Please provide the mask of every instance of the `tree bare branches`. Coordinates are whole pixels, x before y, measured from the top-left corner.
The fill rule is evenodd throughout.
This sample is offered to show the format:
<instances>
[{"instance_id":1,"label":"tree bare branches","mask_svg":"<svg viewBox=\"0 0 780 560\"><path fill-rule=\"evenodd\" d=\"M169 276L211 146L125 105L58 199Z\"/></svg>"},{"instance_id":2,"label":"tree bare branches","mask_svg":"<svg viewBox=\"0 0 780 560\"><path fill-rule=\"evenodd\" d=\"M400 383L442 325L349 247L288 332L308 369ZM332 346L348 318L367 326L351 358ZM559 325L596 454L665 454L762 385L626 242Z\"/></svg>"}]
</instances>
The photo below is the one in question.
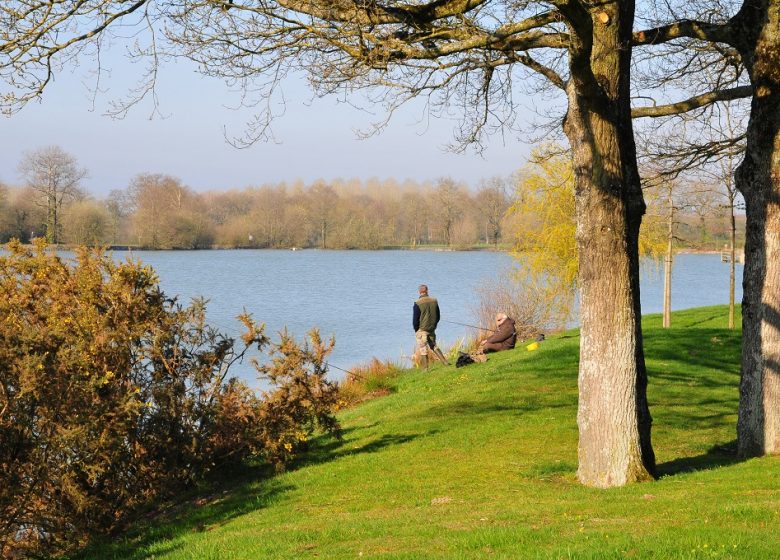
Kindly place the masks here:
<instances>
[{"instance_id":1,"label":"tree bare branches","mask_svg":"<svg viewBox=\"0 0 780 560\"><path fill-rule=\"evenodd\" d=\"M9 0L0 4L0 78L9 88L0 95L0 107L5 114L10 114L18 110L31 100L41 95L59 67L73 61L90 48L99 48L101 42L108 39L103 34L109 27L118 24L122 19L149 4L151 0L139 0L119 2L111 0L76 0L65 2L50 0Z\"/></svg>"}]
</instances>

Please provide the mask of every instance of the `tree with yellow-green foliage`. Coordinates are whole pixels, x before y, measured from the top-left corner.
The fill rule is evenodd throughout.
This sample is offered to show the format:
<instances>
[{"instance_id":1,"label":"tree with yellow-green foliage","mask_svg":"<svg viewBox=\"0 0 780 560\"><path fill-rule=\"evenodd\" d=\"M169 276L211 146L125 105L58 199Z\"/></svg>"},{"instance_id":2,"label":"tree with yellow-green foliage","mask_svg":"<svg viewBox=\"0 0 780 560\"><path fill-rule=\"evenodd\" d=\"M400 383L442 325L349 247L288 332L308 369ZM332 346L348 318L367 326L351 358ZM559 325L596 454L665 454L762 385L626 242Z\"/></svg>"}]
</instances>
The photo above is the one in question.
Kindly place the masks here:
<instances>
[{"instance_id":1,"label":"tree with yellow-green foliage","mask_svg":"<svg viewBox=\"0 0 780 560\"><path fill-rule=\"evenodd\" d=\"M576 236L575 181L570 154L556 145L534 150L528 165L515 175L515 199L508 212L513 218L513 253L520 263L517 280L538 297L543 298L545 305L553 310L549 316L554 326L563 326L571 318L575 293L577 288L579 263ZM661 225L658 220L644 219L642 225L639 242L640 255L658 258L663 253L664 243Z\"/></svg>"}]
</instances>

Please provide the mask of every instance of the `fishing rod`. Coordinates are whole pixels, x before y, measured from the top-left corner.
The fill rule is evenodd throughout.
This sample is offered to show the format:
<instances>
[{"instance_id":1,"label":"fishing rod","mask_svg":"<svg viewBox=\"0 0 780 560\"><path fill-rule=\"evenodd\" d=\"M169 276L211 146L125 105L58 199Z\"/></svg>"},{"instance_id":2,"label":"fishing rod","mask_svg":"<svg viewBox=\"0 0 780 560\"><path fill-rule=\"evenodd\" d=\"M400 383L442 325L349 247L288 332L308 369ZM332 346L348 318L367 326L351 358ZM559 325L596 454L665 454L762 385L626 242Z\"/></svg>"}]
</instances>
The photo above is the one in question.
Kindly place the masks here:
<instances>
[{"instance_id":1,"label":"fishing rod","mask_svg":"<svg viewBox=\"0 0 780 560\"><path fill-rule=\"evenodd\" d=\"M468 327L485 331L492 332L497 332L496 330L478 326L462 323L451 321L446 320L442 320L442 322L446 322L449 323ZM521 345L522 344L528 341L527 340L525 341L521 341ZM517 334L516 331L512 334Z\"/></svg>"},{"instance_id":2,"label":"fishing rod","mask_svg":"<svg viewBox=\"0 0 780 560\"><path fill-rule=\"evenodd\" d=\"M494 332L496 332L496 330L474 325L462 323L451 321L446 320L442 320L442 322L444 322L468 327L485 331Z\"/></svg>"},{"instance_id":3,"label":"fishing rod","mask_svg":"<svg viewBox=\"0 0 780 560\"><path fill-rule=\"evenodd\" d=\"M327 362L325 362L326 366L329 367L333 368L346 373L356 378L363 380L365 380L365 377L353 372L339 367L334 365Z\"/></svg>"}]
</instances>

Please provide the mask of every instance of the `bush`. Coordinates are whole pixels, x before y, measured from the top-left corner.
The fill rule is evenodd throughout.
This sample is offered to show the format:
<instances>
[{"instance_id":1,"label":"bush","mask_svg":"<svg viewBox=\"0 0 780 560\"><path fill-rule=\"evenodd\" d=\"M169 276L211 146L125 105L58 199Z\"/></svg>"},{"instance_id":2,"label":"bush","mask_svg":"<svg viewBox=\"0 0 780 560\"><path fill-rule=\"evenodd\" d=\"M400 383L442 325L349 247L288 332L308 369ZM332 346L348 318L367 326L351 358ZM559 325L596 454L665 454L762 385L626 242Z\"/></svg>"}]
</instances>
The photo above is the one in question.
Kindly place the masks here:
<instances>
[{"instance_id":1,"label":"bush","mask_svg":"<svg viewBox=\"0 0 780 560\"><path fill-rule=\"evenodd\" d=\"M272 349L270 365L260 365L254 360L256 367L277 389L265 393L259 412L260 439L263 443L263 453L266 459L279 468L294 458L296 452L306 449L309 437L317 428L340 436L340 427L332 412L338 408L338 386L326 379L327 369L326 359L336 342L332 338L327 342L323 342L317 330L313 329L308 336L310 342L301 347L286 331L281 334L281 342Z\"/></svg>"},{"instance_id":2,"label":"bush","mask_svg":"<svg viewBox=\"0 0 780 560\"><path fill-rule=\"evenodd\" d=\"M252 349L265 350L271 343L247 315L241 318L248 329L239 345L206 324L203 301L184 307L160 292L153 270L133 262L118 264L98 251L77 250L75 262L64 261L40 244L30 252L14 241L0 258L0 526L0 555L50 555L85 543L91 535L119 527L135 509L197 481L216 466L252 455L264 456L281 466L303 447L299 443L317 427L338 435L333 388L325 379L321 364L330 347L315 345L315 350L302 349L289 337L278 346L280 353L296 356L296 362L275 361L270 371L279 387L261 399L239 381L227 378L230 366Z\"/></svg>"},{"instance_id":3,"label":"bush","mask_svg":"<svg viewBox=\"0 0 780 560\"><path fill-rule=\"evenodd\" d=\"M478 303L474 311L480 326L494 329L496 312L504 312L515 321L518 340L530 339L545 331L565 326L569 316L568 300L562 302L557 293L537 284L528 276L521 276L519 271L515 273L505 272L496 278L483 282L477 289ZM488 337L491 333L486 330L478 333L480 338Z\"/></svg>"}]
</instances>

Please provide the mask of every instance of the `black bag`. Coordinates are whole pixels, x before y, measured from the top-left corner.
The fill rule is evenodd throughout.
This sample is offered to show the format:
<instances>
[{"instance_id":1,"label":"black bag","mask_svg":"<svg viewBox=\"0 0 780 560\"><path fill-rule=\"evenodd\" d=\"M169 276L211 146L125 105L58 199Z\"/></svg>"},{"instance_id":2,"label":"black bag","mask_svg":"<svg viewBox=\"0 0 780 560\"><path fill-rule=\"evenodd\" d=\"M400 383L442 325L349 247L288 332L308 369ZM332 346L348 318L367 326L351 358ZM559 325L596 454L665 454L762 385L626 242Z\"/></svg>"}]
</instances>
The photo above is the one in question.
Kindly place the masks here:
<instances>
[{"instance_id":1,"label":"black bag","mask_svg":"<svg viewBox=\"0 0 780 560\"><path fill-rule=\"evenodd\" d=\"M473 358L467 353L459 352L459 355L455 365L457 369L466 365L473 364L474 362Z\"/></svg>"}]
</instances>

